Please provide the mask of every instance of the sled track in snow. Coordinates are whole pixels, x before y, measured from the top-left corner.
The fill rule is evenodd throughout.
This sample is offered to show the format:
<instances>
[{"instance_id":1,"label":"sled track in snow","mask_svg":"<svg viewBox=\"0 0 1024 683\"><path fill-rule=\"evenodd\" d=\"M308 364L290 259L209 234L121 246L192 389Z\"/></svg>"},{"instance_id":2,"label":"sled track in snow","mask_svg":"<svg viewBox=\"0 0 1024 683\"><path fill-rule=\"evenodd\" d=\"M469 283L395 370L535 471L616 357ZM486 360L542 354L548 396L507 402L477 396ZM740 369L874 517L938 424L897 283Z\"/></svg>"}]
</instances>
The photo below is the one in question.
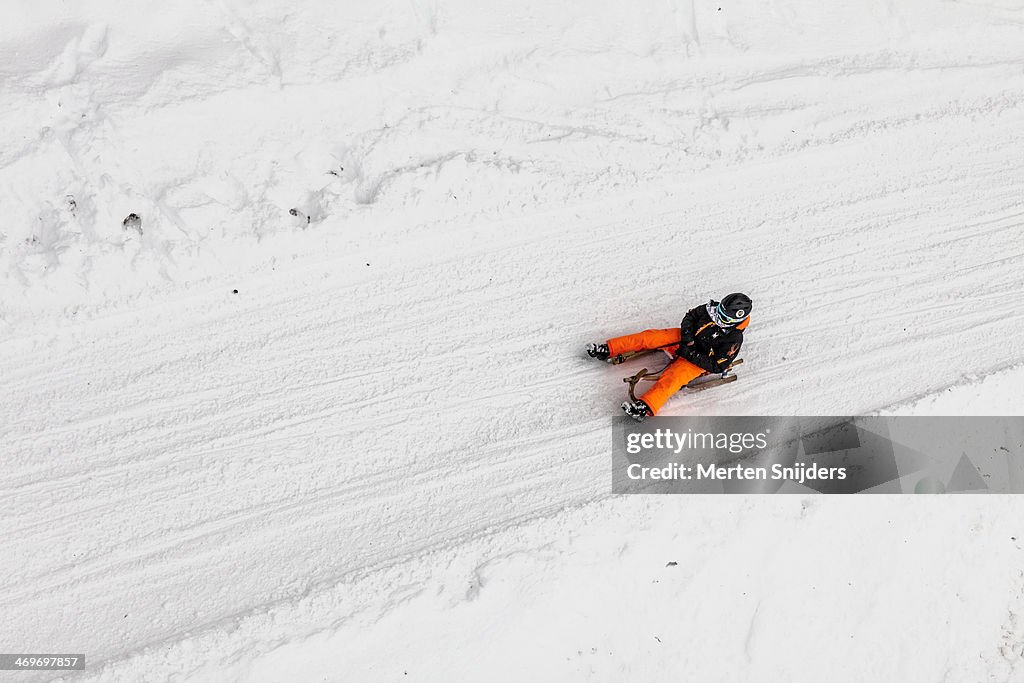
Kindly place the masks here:
<instances>
[{"instance_id":1,"label":"sled track in snow","mask_svg":"<svg viewBox=\"0 0 1024 683\"><path fill-rule=\"evenodd\" d=\"M947 138L943 146L967 148L943 167L929 129L886 133L835 162L823 149L697 178L670 203L651 195L651 212L608 214L600 225L556 213L522 225L524 236L505 247L408 267L403 262L373 280L339 286L329 277L292 289L254 282L233 309L199 296L30 344L20 342L4 359L5 385L19 401L5 403L2 435L11 453L2 479L2 529L15 562L0 605L25 614L25 633L47 634L56 626L50 616L71 594L78 596L82 635L130 599L122 644L85 635L80 647L105 660L169 638L197 622L209 625L497 528L605 496L609 421L624 393L621 379L633 365L611 368L580 357L583 343L640 327L674 325L684 307L717 292L741 287L754 293L755 308L739 383L669 403L667 413L788 413L807 409L872 411L1012 364L1024 356L1024 343L999 336L999 330L1022 322L1018 311L994 318L986 303L1024 286L1023 134L1013 117L1000 116ZM188 579L214 570L234 574L216 593L190 590ZM741 259L749 276L720 279ZM758 190L771 179L776 190L767 198ZM882 158L891 168L883 178L875 171ZM98 373L95 357L111 361Z\"/></svg>"}]
</instances>

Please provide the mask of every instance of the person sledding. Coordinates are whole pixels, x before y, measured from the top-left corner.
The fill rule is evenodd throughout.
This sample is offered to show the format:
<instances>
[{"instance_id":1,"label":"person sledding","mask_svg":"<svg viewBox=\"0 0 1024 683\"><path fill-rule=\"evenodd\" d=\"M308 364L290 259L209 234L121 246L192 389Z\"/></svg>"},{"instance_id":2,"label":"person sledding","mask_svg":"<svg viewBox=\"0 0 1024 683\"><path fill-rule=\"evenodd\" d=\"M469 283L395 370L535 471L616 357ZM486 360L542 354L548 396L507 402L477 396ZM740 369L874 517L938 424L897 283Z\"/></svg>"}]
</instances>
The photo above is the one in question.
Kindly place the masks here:
<instances>
[{"instance_id":1,"label":"person sledding","mask_svg":"<svg viewBox=\"0 0 1024 683\"><path fill-rule=\"evenodd\" d=\"M610 339L602 344L590 344L586 352L592 357L616 364L637 353L662 349L673 358L650 389L641 397L623 403L622 407L626 414L639 421L656 414L673 394L705 374L726 372L736 359L743 342L743 331L748 325L752 302L744 293L734 293L726 296L720 301L712 300L687 312L679 328L653 329Z\"/></svg>"}]
</instances>

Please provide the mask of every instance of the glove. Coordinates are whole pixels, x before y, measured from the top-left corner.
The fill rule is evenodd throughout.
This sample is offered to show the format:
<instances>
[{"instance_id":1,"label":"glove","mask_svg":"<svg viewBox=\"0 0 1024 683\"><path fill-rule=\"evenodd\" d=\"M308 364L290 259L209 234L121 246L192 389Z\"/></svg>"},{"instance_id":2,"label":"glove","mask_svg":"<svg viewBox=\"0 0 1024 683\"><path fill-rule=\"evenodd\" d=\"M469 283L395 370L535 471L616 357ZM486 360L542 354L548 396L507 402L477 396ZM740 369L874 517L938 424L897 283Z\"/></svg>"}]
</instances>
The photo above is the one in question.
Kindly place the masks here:
<instances>
[{"instance_id":1,"label":"glove","mask_svg":"<svg viewBox=\"0 0 1024 683\"><path fill-rule=\"evenodd\" d=\"M696 353L696 349L694 347L694 341L691 340L689 343L679 345L676 350L676 356L685 359L689 359L692 355Z\"/></svg>"},{"instance_id":2,"label":"glove","mask_svg":"<svg viewBox=\"0 0 1024 683\"><path fill-rule=\"evenodd\" d=\"M713 359L703 354L693 346L679 349L684 353L679 356L706 372L714 372L718 371L718 367Z\"/></svg>"}]
</instances>

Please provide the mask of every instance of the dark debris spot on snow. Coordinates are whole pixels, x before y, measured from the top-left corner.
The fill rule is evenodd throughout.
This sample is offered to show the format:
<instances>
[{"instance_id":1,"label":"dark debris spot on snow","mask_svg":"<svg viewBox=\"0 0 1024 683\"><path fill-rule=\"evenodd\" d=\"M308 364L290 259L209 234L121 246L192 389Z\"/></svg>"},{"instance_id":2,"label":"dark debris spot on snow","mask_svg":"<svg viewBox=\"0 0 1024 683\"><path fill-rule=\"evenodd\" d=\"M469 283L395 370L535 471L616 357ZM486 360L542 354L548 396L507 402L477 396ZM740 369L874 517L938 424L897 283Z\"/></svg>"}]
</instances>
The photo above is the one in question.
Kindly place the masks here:
<instances>
[{"instance_id":1,"label":"dark debris spot on snow","mask_svg":"<svg viewBox=\"0 0 1024 683\"><path fill-rule=\"evenodd\" d=\"M678 565L678 562L673 561L669 561L666 565L666 567L673 567Z\"/></svg>"},{"instance_id":2,"label":"dark debris spot on snow","mask_svg":"<svg viewBox=\"0 0 1024 683\"><path fill-rule=\"evenodd\" d=\"M239 290L237 289L233 289L232 292L234 294L238 294L239 292Z\"/></svg>"},{"instance_id":3,"label":"dark debris spot on snow","mask_svg":"<svg viewBox=\"0 0 1024 683\"><path fill-rule=\"evenodd\" d=\"M143 233L141 216L133 212L124 218L122 222L122 226L124 230L129 230L129 229L137 231L140 235Z\"/></svg>"}]
</instances>

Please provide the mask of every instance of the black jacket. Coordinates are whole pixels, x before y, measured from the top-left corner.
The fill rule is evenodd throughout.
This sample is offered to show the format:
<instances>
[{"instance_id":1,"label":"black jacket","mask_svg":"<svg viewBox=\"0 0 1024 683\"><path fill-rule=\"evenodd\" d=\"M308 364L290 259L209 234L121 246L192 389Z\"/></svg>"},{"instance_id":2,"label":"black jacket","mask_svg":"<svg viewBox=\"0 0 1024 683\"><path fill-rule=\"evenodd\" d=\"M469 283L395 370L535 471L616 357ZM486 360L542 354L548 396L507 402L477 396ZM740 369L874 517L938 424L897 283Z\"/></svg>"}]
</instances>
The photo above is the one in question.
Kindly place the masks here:
<instances>
[{"instance_id":1,"label":"black jacket","mask_svg":"<svg viewBox=\"0 0 1024 683\"><path fill-rule=\"evenodd\" d=\"M676 354L704 370L711 373L723 372L737 356L743 341L743 331L734 327L726 329L721 328L713 322L704 304L687 312L681 323L681 342Z\"/></svg>"}]
</instances>

